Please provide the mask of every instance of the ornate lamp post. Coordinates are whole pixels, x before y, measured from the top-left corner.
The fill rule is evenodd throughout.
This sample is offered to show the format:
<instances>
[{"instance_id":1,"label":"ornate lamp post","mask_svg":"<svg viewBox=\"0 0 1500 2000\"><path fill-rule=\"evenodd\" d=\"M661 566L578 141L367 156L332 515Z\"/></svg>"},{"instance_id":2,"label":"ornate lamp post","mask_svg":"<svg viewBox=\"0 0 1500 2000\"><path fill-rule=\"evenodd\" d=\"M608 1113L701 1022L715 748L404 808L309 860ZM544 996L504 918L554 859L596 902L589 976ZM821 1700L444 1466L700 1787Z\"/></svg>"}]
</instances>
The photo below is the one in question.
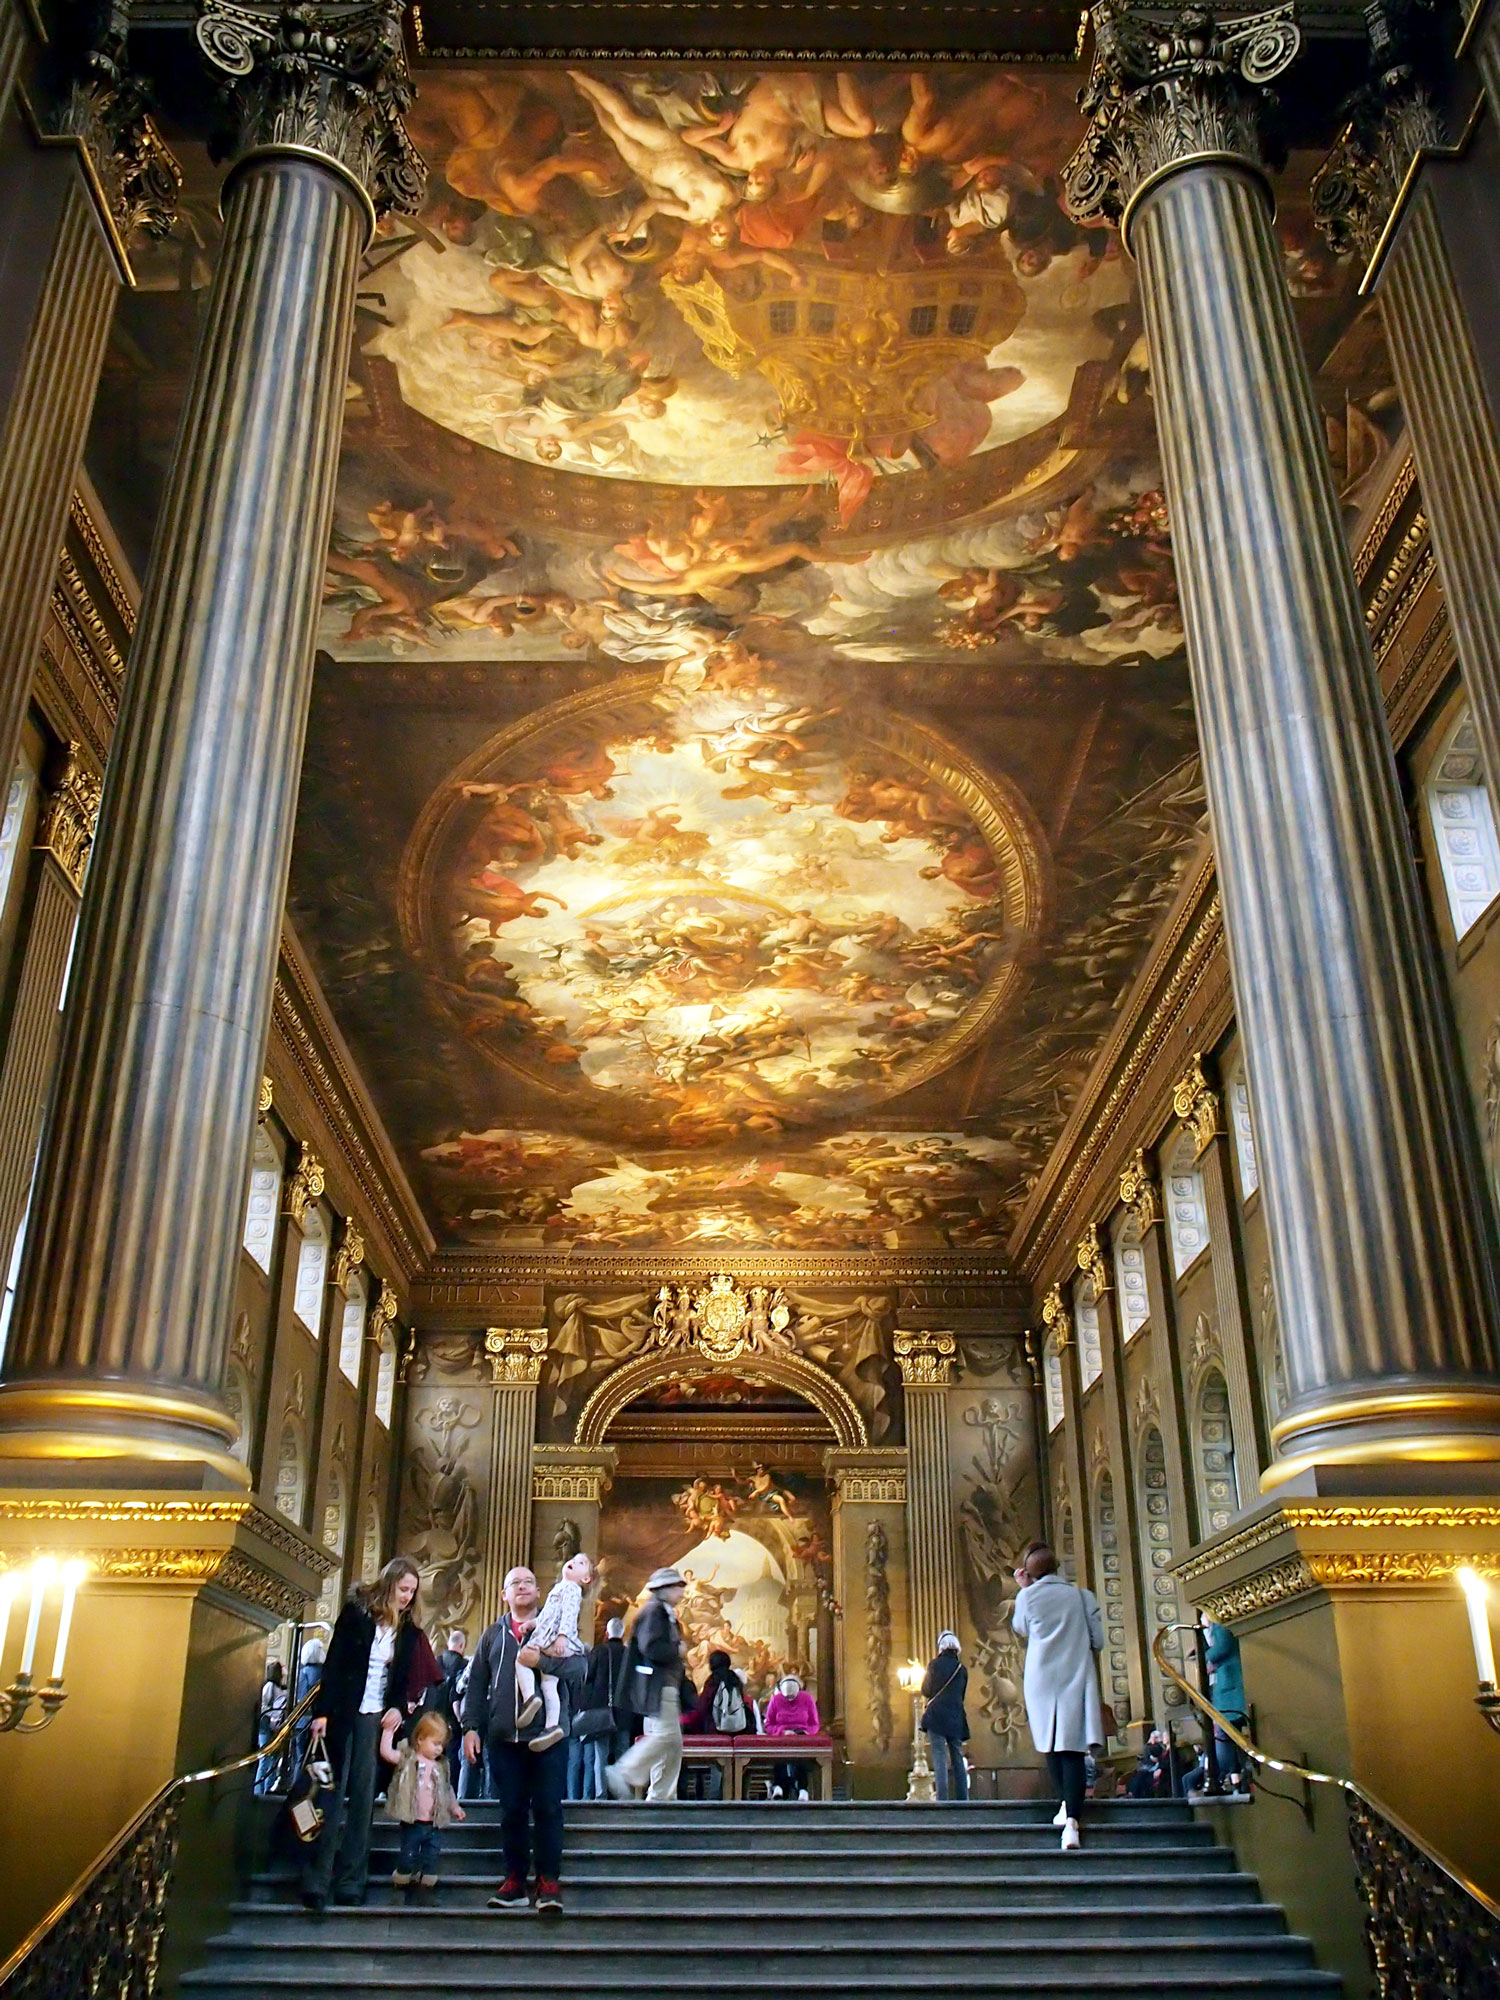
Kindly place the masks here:
<instances>
[{"instance_id":1,"label":"ornate lamp post","mask_svg":"<svg viewBox=\"0 0 1500 2000\"><path fill-rule=\"evenodd\" d=\"M934 1802L936 1797L934 1780L929 1758L925 1732L921 1728L921 1690L925 1671L919 1661L912 1659L898 1669L897 1678L902 1689L912 1697L913 1715L913 1751L906 1802Z\"/></svg>"}]
</instances>

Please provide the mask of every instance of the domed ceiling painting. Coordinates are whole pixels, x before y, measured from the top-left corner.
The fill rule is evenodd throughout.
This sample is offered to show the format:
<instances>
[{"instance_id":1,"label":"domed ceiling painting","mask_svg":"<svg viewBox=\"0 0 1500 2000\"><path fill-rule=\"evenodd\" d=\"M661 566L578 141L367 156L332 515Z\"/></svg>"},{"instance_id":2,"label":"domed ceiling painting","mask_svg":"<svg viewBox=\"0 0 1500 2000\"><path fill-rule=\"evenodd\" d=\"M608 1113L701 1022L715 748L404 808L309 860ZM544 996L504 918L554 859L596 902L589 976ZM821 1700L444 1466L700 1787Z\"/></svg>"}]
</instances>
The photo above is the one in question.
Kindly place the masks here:
<instances>
[{"instance_id":1,"label":"domed ceiling painting","mask_svg":"<svg viewBox=\"0 0 1500 2000\"><path fill-rule=\"evenodd\" d=\"M426 212L378 241L364 283L293 885L293 914L441 1239L496 1250L745 1245L858 1252L999 1249L1203 830L1182 634L1133 277L1113 238L1067 219L1057 177L1079 135L1070 68L556 66L422 68L413 131L434 169ZM1333 357L1350 285L1293 219L1283 224L1312 345ZM1324 391L1354 458L1383 441L1334 370Z\"/></svg>"}]
</instances>

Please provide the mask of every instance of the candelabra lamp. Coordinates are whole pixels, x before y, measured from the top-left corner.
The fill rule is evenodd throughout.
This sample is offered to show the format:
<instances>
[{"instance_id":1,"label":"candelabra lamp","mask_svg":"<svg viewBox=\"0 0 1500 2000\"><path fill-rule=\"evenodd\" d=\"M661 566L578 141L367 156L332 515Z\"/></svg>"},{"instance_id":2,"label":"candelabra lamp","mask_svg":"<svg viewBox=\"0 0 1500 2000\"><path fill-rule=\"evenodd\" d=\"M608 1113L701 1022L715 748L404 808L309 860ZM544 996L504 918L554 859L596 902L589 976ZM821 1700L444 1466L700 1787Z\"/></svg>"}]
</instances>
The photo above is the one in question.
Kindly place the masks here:
<instances>
[{"instance_id":1,"label":"candelabra lamp","mask_svg":"<svg viewBox=\"0 0 1500 2000\"><path fill-rule=\"evenodd\" d=\"M1491 1728L1500 1733L1500 1690L1497 1686L1496 1666L1489 1612L1489 1587L1485 1579L1472 1567L1464 1566L1457 1571L1457 1577L1465 1593L1478 1678L1478 1691L1475 1697L1476 1706Z\"/></svg>"},{"instance_id":2,"label":"candelabra lamp","mask_svg":"<svg viewBox=\"0 0 1500 2000\"><path fill-rule=\"evenodd\" d=\"M49 1726L69 1697L64 1684L64 1669L77 1593L87 1571L87 1564L76 1560L61 1564L45 1555L35 1561L30 1570L0 1574L0 1670L3 1666L12 1608L29 1581L29 1605L19 1663L7 1686L0 1671L0 1733L35 1733ZM55 1585L61 1594L50 1678L39 1687L34 1683L33 1668L47 1596Z\"/></svg>"},{"instance_id":3,"label":"candelabra lamp","mask_svg":"<svg viewBox=\"0 0 1500 2000\"><path fill-rule=\"evenodd\" d=\"M912 1757L906 1802L934 1802L936 1797L934 1778L929 1758L926 1733L921 1727L922 1703L921 1690L925 1671L919 1661L910 1660L897 1671L900 1687L912 1697L913 1719L912 1735L913 1739Z\"/></svg>"}]
</instances>

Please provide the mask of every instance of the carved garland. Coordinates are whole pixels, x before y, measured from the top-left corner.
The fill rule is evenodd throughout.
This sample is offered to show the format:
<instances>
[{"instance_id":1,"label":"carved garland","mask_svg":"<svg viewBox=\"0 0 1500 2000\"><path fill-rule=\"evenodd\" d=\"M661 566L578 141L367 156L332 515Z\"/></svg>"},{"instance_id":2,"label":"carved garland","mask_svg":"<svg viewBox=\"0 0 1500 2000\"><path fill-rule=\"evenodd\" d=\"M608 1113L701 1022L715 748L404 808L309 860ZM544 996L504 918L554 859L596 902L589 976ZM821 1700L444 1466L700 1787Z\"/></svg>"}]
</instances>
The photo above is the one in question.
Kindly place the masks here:
<instances>
[{"instance_id":1,"label":"carved garland","mask_svg":"<svg viewBox=\"0 0 1500 2000\"><path fill-rule=\"evenodd\" d=\"M876 1748L882 1755L889 1750L893 1732L893 1719L889 1691L891 1631L890 1596L888 1578L889 1543L883 1524L876 1520L867 1527L865 1542L866 1576L866 1664L872 1734Z\"/></svg>"}]
</instances>

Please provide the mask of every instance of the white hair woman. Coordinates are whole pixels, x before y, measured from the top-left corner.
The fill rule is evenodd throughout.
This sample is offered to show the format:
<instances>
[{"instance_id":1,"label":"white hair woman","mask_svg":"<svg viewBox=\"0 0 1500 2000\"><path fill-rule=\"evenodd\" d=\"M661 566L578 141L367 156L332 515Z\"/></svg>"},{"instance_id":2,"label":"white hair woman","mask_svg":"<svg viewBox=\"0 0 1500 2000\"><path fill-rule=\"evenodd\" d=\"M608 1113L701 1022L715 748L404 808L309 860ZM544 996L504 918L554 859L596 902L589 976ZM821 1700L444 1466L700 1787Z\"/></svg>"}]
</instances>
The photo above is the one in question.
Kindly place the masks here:
<instances>
[{"instance_id":1,"label":"white hair woman","mask_svg":"<svg viewBox=\"0 0 1500 2000\"><path fill-rule=\"evenodd\" d=\"M1086 1751L1105 1740L1095 1658L1105 1643L1101 1615L1095 1595L1068 1582L1060 1573L1056 1555L1046 1544L1033 1545L1014 1574L1021 1588L1012 1608L1012 1630L1028 1643L1022 1687L1035 1748L1046 1756L1049 1770L1063 1797L1054 1824L1062 1828L1061 1847L1066 1852L1081 1846L1079 1821L1085 1786Z\"/></svg>"},{"instance_id":2,"label":"white hair woman","mask_svg":"<svg viewBox=\"0 0 1500 2000\"><path fill-rule=\"evenodd\" d=\"M968 1678L957 1634L946 1629L939 1634L937 1654L927 1668L921 1689L925 1702L921 1725L928 1733L938 1801L965 1801L968 1796L968 1775L964 1747L971 1733L964 1705Z\"/></svg>"}]
</instances>

